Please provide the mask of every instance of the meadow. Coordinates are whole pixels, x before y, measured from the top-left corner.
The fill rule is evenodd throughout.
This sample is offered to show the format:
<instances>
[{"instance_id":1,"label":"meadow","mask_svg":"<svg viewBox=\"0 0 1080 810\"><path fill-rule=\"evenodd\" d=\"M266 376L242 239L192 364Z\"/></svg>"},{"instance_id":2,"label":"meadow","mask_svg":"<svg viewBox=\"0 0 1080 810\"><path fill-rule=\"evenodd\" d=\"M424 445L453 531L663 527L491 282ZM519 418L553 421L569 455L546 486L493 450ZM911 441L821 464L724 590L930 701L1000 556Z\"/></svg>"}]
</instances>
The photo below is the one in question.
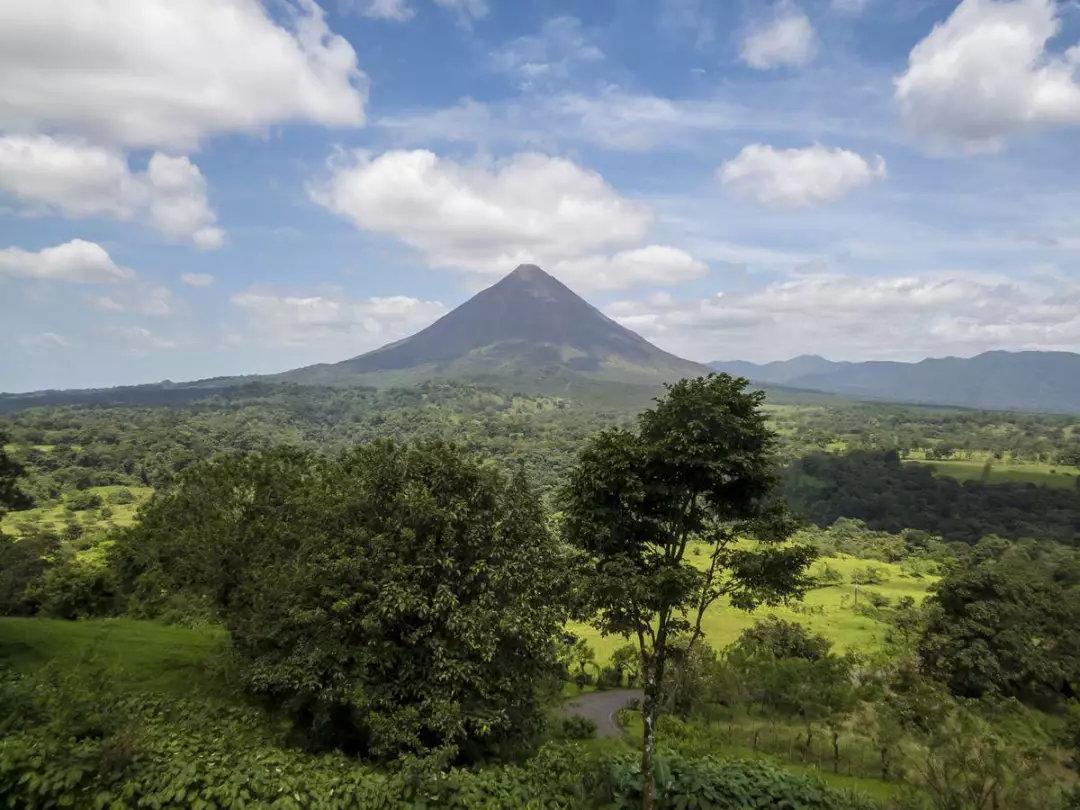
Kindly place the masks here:
<instances>
[{"instance_id":1,"label":"meadow","mask_svg":"<svg viewBox=\"0 0 1080 810\"><path fill-rule=\"evenodd\" d=\"M937 474L961 481L978 481L991 484L1008 483L1022 483L1059 488L1076 488L1080 479L1080 469L1074 466L1033 461L997 460L986 458L953 459L937 460L920 458L908 458L907 463L920 464L932 467Z\"/></svg>"},{"instance_id":2,"label":"meadow","mask_svg":"<svg viewBox=\"0 0 1080 810\"><path fill-rule=\"evenodd\" d=\"M841 583L811 590L803 600L777 606L763 606L749 612L732 607L726 598L722 598L707 610L703 621L704 637L708 644L718 650L731 644L745 630L768 616L801 623L811 631L829 638L837 652L856 651L870 654L880 650L885 640L888 624L858 609L867 607L872 593L884 598L894 605L905 596L920 604L938 577L916 571L907 566L841 555L820 558L811 568L811 574L818 578L829 568L843 579ZM597 666L608 664L613 651L629 641L615 636L603 636L591 625L573 624L568 628L595 649ZM876 569L878 582L869 585L853 583L853 576L864 572L869 568ZM704 545L691 550L691 560L703 567L707 558Z\"/></svg>"}]
</instances>

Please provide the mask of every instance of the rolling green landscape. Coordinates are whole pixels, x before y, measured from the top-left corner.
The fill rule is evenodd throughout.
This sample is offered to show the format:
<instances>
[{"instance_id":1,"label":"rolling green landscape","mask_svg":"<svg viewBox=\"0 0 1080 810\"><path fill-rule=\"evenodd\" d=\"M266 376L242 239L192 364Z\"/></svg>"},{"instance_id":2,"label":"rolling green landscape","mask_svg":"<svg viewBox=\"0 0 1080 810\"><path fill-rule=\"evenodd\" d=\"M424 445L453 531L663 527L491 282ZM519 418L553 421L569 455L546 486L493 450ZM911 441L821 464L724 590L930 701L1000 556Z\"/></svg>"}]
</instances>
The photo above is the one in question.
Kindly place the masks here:
<instances>
[{"instance_id":1,"label":"rolling green landscape","mask_svg":"<svg viewBox=\"0 0 1080 810\"><path fill-rule=\"evenodd\" d=\"M266 679L315 662L265 657L273 642L260 626L308 634L275 607L216 608L231 555L306 524L320 538L324 517L307 516L303 481L326 474L328 483L392 474L390 447L354 455L349 446L389 435L418 453L415 464L460 464L433 442L456 436L465 454L484 460L467 487L498 487L499 476L525 476L544 516L530 531L562 536L567 518L564 481L580 467L579 451L598 430L632 428L639 405L522 394L460 384L387 391L250 387L177 406L40 406L7 414L5 453L21 466L17 487L33 496L4 515L6 575L0 581L7 617L0 619L0 656L7 706L30 700L38 721L9 723L4 768L21 775L44 740L34 728L67 729L76 719L62 705L102 719L123 707L140 725L139 756L152 758L176 745L192 761L240 755L212 740L226 736L287 769L299 807L350 784L348 806L378 806L385 798L427 791L441 803L499 807L548 800L568 806L637 801L627 776L642 729L641 713L624 711L620 736L590 740L587 721L572 722L558 709L562 700L643 686L637 644L613 626L588 617L589 592L534 615L550 635L558 678L540 681L528 754L482 749L423 767L452 768L451 782L399 768L394 759L330 742L281 697L292 677L269 690ZM789 594L722 589L700 615L701 636L690 659L672 647L671 680L656 733L667 792L680 790L681 779L729 779L717 764L742 770L738 779L774 781L792 792L822 790L822 807L943 807L948 795L925 780L959 756L948 740L978 732L997 753L972 772L1018 808L1035 795L1041 807L1063 806L1077 781L1070 764L1071 705L1050 689L1030 694L1009 685L961 685L931 639L953 632L956 619L938 626L940 586L976 571L1008 571L1033 592L1080 586L1080 551L1066 528L1080 513L1073 466L1047 457L1076 441L1068 419L853 403L781 401L760 411L786 472L778 480L796 510L808 506L811 522L785 531L784 548L808 550L802 579ZM235 789L257 806L269 796L253 761L243 775L188 778L182 769L163 775L174 794L215 807ZM574 546L540 545L559 577L533 585L567 595ZM101 751L83 763L71 791L103 791ZM715 545L692 537L684 549L687 569L706 574ZM982 511L977 536L956 524L956 487ZM215 501L269 483L261 469L280 479L268 501ZM266 569L256 582L287 591L297 569ZM103 720L94 737L116 745L134 727ZM864 496L889 489L910 494L883 508ZM111 779L142 779L134 760L109 771ZM943 717L953 738L942 737L916 718ZM58 762L76 754L59 742L71 727L47 744ZM753 645L774 638L793 652L761 654ZM176 579L172 561L190 556L198 564ZM1053 504L1056 524L1022 505ZM730 551L759 554L759 543L743 538ZM1062 590L1046 610L1072 609ZM1052 542L1027 526L1057 527ZM948 513L926 508L939 498L950 504ZM41 797L67 791L41 783ZM972 435L990 438L982 448L969 446ZM266 518L281 508L293 517Z\"/></svg>"}]
</instances>

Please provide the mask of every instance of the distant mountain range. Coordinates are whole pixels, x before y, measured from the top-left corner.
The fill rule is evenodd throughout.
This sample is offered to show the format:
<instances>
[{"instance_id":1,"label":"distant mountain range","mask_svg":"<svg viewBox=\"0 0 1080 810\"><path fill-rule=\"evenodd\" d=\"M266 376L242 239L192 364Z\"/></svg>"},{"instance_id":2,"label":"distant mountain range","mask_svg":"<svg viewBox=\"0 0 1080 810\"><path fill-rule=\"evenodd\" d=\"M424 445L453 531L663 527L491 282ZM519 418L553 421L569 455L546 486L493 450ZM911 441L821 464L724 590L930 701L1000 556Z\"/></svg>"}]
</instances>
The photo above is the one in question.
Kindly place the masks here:
<instances>
[{"instance_id":1,"label":"distant mountain range","mask_svg":"<svg viewBox=\"0 0 1080 810\"><path fill-rule=\"evenodd\" d=\"M616 323L536 265L523 265L413 336L339 363L315 365L275 375L269 379L310 384L408 385L430 379L454 379L513 386L522 391L573 389L587 383L648 386L708 372L708 367L664 352L637 334Z\"/></svg>"},{"instance_id":2,"label":"distant mountain range","mask_svg":"<svg viewBox=\"0 0 1080 810\"><path fill-rule=\"evenodd\" d=\"M278 374L217 378L184 383L165 382L107 389L55 391L0 396L0 411L50 404L100 403L145 404L177 404L240 385L285 383L332 386L405 387L429 380L459 380L509 390L601 399L623 405L647 402L661 383L718 370L745 377L768 389L772 401L821 401L832 397L991 409L1080 413L1080 355L1061 352L988 352L969 359L952 357L916 362L833 362L813 354L765 364L736 361L699 364L666 352L611 319L535 265L523 265L413 336L341 362L309 366Z\"/></svg>"},{"instance_id":3,"label":"distant mountain range","mask_svg":"<svg viewBox=\"0 0 1080 810\"><path fill-rule=\"evenodd\" d=\"M990 351L970 358L948 357L909 363L889 361L852 362L833 362L813 354L759 365L742 361L717 361L709 364L712 369L747 377L757 383L831 393L854 399L955 406L986 409L1055 412L1080 412L1080 353L1028 351L1017 352Z\"/></svg>"}]
</instances>

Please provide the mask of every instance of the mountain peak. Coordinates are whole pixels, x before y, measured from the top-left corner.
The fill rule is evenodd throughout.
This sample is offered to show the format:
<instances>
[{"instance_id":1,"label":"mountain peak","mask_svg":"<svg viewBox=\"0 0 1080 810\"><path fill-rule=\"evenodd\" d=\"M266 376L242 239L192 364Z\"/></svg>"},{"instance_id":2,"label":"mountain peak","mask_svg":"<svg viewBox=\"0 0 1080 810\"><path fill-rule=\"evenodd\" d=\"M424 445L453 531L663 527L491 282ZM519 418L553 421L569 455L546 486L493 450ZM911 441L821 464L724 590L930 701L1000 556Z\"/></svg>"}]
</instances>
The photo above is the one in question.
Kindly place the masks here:
<instances>
[{"instance_id":1,"label":"mountain peak","mask_svg":"<svg viewBox=\"0 0 1080 810\"><path fill-rule=\"evenodd\" d=\"M506 278L514 277L523 279L544 278L551 278L553 277L537 265L533 264L519 264Z\"/></svg>"},{"instance_id":2,"label":"mountain peak","mask_svg":"<svg viewBox=\"0 0 1080 810\"><path fill-rule=\"evenodd\" d=\"M433 377L488 378L507 375L526 381L558 375L584 376L622 382L661 382L706 372L704 367L666 353L628 329L614 322L536 264L524 264L415 335L335 365L318 368L319 378L393 372L395 380ZM307 376L302 368L292 378Z\"/></svg>"}]
</instances>

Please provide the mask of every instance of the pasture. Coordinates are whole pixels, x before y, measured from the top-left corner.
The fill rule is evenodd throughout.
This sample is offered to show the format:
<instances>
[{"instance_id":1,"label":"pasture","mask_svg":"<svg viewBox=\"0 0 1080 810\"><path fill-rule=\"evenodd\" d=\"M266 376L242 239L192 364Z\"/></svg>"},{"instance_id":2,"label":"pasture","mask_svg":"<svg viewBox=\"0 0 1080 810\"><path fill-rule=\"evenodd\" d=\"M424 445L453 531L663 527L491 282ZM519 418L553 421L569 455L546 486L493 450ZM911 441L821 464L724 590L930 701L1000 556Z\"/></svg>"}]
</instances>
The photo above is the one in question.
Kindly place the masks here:
<instances>
[{"instance_id":1,"label":"pasture","mask_svg":"<svg viewBox=\"0 0 1080 810\"><path fill-rule=\"evenodd\" d=\"M888 628L883 622L859 612L858 607L867 605L871 593L880 595L894 604L907 595L920 604L936 581L936 577L910 572L899 565L845 556L821 557L810 569L813 575L818 576L828 567L841 576L842 584L816 588L807 593L803 601L777 606L764 606L750 612L734 608L723 598L708 609L703 620L706 641L717 650L734 642L740 633L760 619L770 616L798 622L830 639L838 652L850 650L872 652L881 649ZM614 650L629 642L621 637L603 636L592 626L574 623L568 629L586 640L596 652L596 663L601 666L606 664ZM853 575L869 567L876 568L881 581L877 584L857 585L852 582ZM707 552L699 545L689 558L704 567Z\"/></svg>"}]
</instances>

